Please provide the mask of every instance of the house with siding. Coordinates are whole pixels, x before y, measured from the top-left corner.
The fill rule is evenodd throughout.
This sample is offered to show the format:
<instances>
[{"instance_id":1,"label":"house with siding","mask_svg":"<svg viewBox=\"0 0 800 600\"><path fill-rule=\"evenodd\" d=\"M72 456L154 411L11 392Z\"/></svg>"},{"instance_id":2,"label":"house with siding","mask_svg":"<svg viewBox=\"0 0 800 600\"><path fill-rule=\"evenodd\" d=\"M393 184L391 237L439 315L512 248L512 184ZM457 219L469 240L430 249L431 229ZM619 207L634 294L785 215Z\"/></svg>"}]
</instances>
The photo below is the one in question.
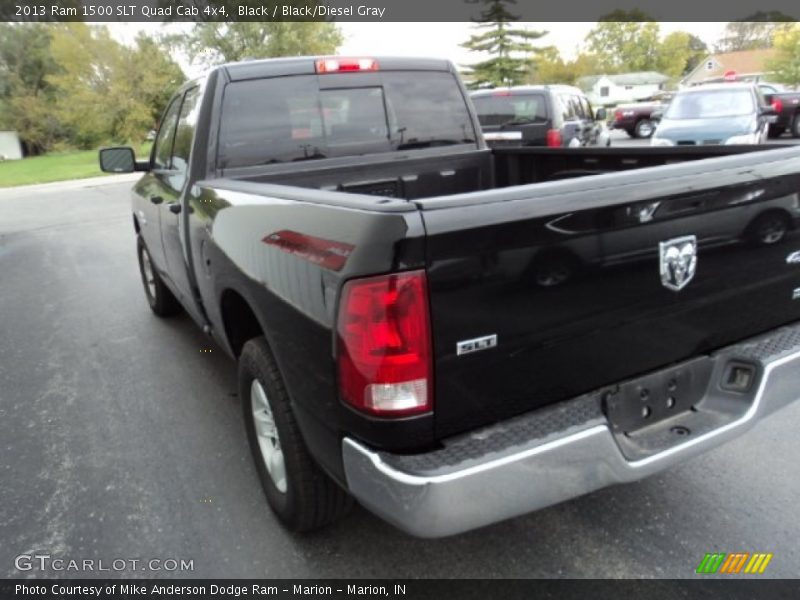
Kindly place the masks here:
<instances>
[{"instance_id":1,"label":"house with siding","mask_svg":"<svg viewBox=\"0 0 800 600\"><path fill-rule=\"evenodd\" d=\"M635 102L647 99L663 89L669 78L665 75L651 71L610 75L592 75L579 78L576 83L586 94L593 105L599 106Z\"/></svg>"},{"instance_id":2,"label":"house with siding","mask_svg":"<svg viewBox=\"0 0 800 600\"><path fill-rule=\"evenodd\" d=\"M723 82L727 73L734 72L737 81L760 81L768 78L767 62L775 56L775 49L760 49L707 55L680 83L681 87L687 87L704 83Z\"/></svg>"}]
</instances>

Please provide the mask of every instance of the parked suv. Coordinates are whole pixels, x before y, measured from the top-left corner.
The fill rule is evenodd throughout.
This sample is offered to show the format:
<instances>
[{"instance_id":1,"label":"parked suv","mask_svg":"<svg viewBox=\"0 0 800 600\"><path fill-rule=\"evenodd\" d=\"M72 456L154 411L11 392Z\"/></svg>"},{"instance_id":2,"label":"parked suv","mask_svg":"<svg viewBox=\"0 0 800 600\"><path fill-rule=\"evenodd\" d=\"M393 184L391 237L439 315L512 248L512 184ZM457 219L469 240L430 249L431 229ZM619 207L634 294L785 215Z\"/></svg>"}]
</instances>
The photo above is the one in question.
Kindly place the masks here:
<instances>
[{"instance_id":1,"label":"parked suv","mask_svg":"<svg viewBox=\"0 0 800 600\"><path fill-rule=\"evenodd\" d=\"M560 85L545 85L541 86L523 86L475 91L472 98L486 142L491 146L542 146L555 147L610 146L610 136L605 124L606 111L603 107L595 111L584 93L576 87Z\"/></svg>"}]
</instances>

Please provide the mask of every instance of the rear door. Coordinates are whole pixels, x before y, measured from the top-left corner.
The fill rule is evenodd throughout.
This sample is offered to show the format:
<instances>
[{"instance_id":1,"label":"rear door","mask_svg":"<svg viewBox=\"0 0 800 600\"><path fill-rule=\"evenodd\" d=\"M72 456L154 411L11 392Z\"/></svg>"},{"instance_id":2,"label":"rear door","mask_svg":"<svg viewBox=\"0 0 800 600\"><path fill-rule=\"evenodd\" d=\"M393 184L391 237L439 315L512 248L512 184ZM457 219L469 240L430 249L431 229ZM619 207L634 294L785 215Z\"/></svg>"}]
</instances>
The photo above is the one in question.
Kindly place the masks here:
<instances>
[{"instance_id":1,"label":"rear door","mask_svg":"<svg viewBox=\"0 0 800 600\"><path fill-rule=\"evenodd\" d=\"M201 89L197 86L188 90L183 98L179 115L172 152L170 158L170 170L164 173L161 181L164 190L165 200L161 208L162 239L170 277L180 295L189 306L194 307L186 250L184 246L185 237L184 232L187 221L186 217L182 212L181 198L187 183L191 149L197 120L197 113Z\"/></svg>"},{"instance_id":2,"label":"rear door","mask_svg":"<svg viewBox=\"0 0 800 600\"><path fill-rule=\"evenodd\" d=\"M163 183L163 174L169 168L170 160L181 103L182 95L176 95L169 104L162 118L151 155L151 170L135 185L134 192L144 200L138 203L137 216L140 227L140 231L152 260L162 275L167 269L167 263L162 240L160 218L161 206L171 198Z\"/></svg>"},{"instance_id":3,"label":"rear door","mask_svg":"<svg viewBox=\"0 0 800 600\"><path fill-rule=\"evenodd\" d=\"M585 136L584 127L584 122L581 116L582 111L576 96L571 93L562 91L554 95L558 100L560 107L563 124L561 128L562 136L562 144L565 146L585 145L584 140Z\"/></svg>"}]
</instances>

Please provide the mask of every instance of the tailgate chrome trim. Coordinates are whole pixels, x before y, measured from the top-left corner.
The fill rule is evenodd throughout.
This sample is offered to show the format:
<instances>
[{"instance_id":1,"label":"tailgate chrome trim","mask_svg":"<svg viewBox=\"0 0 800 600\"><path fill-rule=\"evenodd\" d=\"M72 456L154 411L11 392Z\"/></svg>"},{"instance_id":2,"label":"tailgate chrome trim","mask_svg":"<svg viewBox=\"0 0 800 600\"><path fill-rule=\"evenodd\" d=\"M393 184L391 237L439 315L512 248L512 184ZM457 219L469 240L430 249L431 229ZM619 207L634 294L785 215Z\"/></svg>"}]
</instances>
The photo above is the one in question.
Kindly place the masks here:
<instances>
[{"instance_id":1,"label":"tailgate chrome trim","mask_svg":"<svg viewBox=\"0 0 800 600\"><path fill-rule=\"evenodd\" d=\"M368 509L412 535L429 538L452 535L530 512L613 484L638 480L706 451L740 435L764 417L800 398L800 344L789 352L760 358L763 370L749 407L742 416L717 428L640 460L626 460L607 422L589 421L584 429L564 431L562 435L534 442L531 447L517 449L508 455L489 457L484 461L461 468L455 466L449 471L430 474L407 472L388 462L392 455L373 450L353 439L344 438L341 445L348 489ZM762 336L754 341L722 350L725 356L733 357L770 338ZM774 332L775 339L789 330L783 328Z\"/></svg>"}]
</instances>

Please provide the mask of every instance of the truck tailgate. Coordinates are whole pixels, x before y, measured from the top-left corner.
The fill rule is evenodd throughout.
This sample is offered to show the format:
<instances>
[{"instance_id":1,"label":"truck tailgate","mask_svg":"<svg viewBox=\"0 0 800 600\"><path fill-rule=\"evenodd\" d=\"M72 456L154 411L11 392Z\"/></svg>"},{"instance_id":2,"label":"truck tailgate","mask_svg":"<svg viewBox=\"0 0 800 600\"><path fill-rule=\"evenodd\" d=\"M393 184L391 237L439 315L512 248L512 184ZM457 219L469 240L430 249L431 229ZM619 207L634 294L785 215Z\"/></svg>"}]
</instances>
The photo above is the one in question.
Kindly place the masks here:
<instances>
[{"instance_id":1,"label":"truck tailgate","mask_svg":"<svg viewBox=\"0 0 800 600\"><path fill-rule=\"evenodd\" d=\"M417 201L427 230L427 261L435 357L435 412L437 436L445 437L611 384L657 368L691 358L800 318L800 235L793 230L800 214L800 152L776 150L610 174Z\"/></svg>"}]
</instances>

